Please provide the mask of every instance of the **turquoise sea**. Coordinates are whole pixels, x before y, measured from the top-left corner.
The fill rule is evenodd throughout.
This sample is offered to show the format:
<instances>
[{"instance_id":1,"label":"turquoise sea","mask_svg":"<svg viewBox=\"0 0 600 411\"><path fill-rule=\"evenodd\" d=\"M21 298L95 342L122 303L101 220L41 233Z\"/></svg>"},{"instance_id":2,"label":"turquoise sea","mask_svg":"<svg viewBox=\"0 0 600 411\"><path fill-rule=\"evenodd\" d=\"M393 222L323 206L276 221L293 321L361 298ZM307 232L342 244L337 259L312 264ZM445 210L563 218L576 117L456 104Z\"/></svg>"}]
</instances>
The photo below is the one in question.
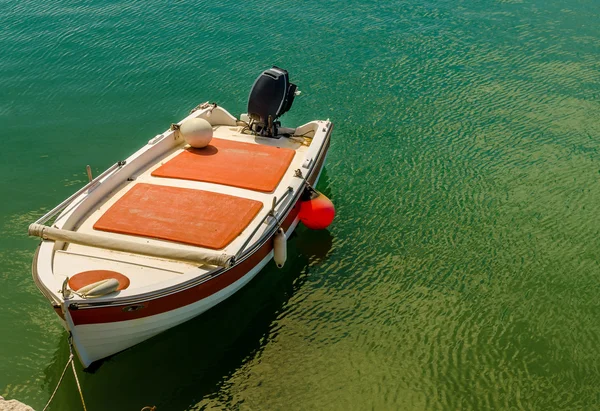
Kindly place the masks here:
<instances>
[{"instance_id":1,"label":"turquoise sea","mask_svg":"<svg viewBox=\"0 0 600 411\"><path fill-rule=\"evenodd\" d=\"M89 410L137 410L153 404L159 410L600 410L600 4L596 0L548 1L534 0L274 1L214 2L1 0L0 9L0 394L42 409L56 385L68 357L67 338L50 307L31 281L30 264L37 242L26 235L28 224L86 183L86 163L97 173L129 155L203 101L215 101L237 115L245 111L248 93L257 74L274 64L288 69L302 93L282 122L290 126L328 117L335 123L332 145L319 189L335 202L338 217L328 231L299 230L289 245L288 262L282 271L271 264L241 292L204 315L107 360L91 373L78 369ZM81 410L74 379L68 372L50 410Z\"/></svg>"}]
</instances>

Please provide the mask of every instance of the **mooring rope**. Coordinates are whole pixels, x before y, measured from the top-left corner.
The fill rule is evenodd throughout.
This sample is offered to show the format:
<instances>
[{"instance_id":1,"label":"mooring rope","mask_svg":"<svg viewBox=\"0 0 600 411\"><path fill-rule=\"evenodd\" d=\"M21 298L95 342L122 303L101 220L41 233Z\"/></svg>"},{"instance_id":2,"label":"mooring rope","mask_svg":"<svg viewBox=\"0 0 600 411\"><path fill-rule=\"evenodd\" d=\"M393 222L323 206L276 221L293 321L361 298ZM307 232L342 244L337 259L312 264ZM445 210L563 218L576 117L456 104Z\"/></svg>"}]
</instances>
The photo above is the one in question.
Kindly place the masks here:
<instances>
[{"instance_id":1,"label":"mooring rope","mask_svg":"<svg viewBox=\"0 0 600 411\"><path fill-rule=\"evenodd\" d=\"M72 362L72 357L71 357L66 364L58 383L53 392L45 407L44 406L43 411L47 411L46 410L50 404L54 397L64 377L65 373L68 368L70 362Z\"/></svg>"},{"instance_id":2,"label":"mooring rope","mask_svg":"<svg viewBox=\"0 0 600 411\"><path fill-rule=\"evenodd\" d=\"M84 411L87 411L86 405L84 399L83 394L78 376L76 370L74 363L74 356L72 348L72 335L73 334L69 333L68 341L69 351L70 355L57 384L50 398L45 406L42 411L46 411L53 399L56 393L64 378L67 368L71 365L79 393ZM147 406L143 408L142 407L142 411L156 411L156 406Z\"/></svg>"},{"instance_id":3,"label":"mooring rope","mask_svg":"<svg viewBox=\"0 0 600 411\"><path fill-rule=\"evenodd\" d=\"M74 357L72 349L72 336L73 335L69 334L68 341L69 351L70 353L69 358L62 373L57 385L54 390L51 396L46 405L43 409L43 411L46 411L48 407L52 401L59 387L62 382L67 369L70 363L72 367L73 372L82 403L84 411L87 411L81 387L75 367L74 362Z\"/></svg>"},{"instance_id":4,"label":"mooring rope","mask_svg":"<svg viewBox=\"0 0 600 411\"><path fill-rule=\"evenodd\" d=\"M87 411L81 387L75 367L73 359L72 344L72 334L70 334L68 340L69 344L70 358L71 365L78 389L82 403L82 404L84 411Z\"/></svg>"}]
</instances>

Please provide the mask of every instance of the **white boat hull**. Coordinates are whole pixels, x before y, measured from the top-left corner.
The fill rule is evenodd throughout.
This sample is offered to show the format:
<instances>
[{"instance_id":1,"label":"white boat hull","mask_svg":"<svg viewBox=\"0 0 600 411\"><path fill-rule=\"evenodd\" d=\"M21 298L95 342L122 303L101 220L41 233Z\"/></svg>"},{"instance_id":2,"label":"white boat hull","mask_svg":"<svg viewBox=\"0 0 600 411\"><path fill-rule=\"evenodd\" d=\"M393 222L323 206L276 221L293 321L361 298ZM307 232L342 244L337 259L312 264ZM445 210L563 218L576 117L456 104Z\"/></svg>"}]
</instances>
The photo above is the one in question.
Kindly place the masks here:
<instances>
[{"instance_id":1,"label":"white boat hull","mask_svg":"<svg viewBox=\"0 0 600 411\"><path fill-rule=\"evenodd\" d=\"M74 325L69 313L67 319L71 326L74 345L79 358L84 367L88 367L93 362L117 353L144 341L166 330L189 320L203 313L228 298L252 280L265 265L274 257L272 251L246 275L227 287L208 297L196 302L174 310L148 317L125 321L107 323Z\"/></svg>"}]
</instances>

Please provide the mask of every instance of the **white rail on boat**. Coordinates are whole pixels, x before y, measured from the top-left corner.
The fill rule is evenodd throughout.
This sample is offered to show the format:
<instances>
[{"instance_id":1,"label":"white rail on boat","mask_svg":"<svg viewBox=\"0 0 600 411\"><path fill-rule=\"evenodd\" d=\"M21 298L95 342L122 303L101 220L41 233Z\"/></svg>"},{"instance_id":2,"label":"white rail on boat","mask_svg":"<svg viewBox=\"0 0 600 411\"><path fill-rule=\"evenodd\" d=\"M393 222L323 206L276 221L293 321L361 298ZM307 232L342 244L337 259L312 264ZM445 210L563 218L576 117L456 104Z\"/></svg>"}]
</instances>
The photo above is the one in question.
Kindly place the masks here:
<instances>
[{"instance_id":1,"label":"white rail on boat","mask_svg":"<svg viewBox=\"0 0 600 411\"><path fill-rule=\"evenodd\" d=\"M34 223L29 226L29 235L40 237L47 240L61 241L71 243L106 249L124 252L199 264L205 264L223 267L228 267L231 265L233 256L226 254L213 254L200 251L191 251L178 248L147 244L134 242L126 240L105 237L100 235L74 232L50 227Z\"/></svg>"}]
</instances>

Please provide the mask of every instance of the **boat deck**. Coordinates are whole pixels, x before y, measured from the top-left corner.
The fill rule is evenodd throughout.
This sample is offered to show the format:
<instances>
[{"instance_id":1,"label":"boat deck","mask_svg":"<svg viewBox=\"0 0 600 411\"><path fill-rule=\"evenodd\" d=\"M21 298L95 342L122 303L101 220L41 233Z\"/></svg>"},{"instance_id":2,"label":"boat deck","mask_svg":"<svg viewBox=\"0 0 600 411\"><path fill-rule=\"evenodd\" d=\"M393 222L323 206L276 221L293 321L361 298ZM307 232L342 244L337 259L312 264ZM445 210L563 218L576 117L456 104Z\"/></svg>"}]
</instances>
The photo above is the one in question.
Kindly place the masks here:
<instances>
[{"instance_id":1,"label":"boat deck","mask_svg":"<svg viewBox=\"0 0 600 411\"><path fill-rule=\"evenodd\" d=\"M296 169L300 168L308 145L302 137L273 139L258 137L242 133L242 127L215 126L212 146L199 150L189 150L189 146L182 144L137 172L102 203L98 204L74 229L79 232L100 235L107 238L123 239L144 244L165 245L191 251L200 250L207 252L236 254L248 237L271 209L274 197L280 198L287 190ZM125 295L165 288L215 269L214 267L138 255L69 243L66 249L56 251L54 258L54 274L62 278L90 270L114 270L130 278L130 287L118 294ZM212 155L198 155L203 150Z\"/></svg>"}]
</instances>

